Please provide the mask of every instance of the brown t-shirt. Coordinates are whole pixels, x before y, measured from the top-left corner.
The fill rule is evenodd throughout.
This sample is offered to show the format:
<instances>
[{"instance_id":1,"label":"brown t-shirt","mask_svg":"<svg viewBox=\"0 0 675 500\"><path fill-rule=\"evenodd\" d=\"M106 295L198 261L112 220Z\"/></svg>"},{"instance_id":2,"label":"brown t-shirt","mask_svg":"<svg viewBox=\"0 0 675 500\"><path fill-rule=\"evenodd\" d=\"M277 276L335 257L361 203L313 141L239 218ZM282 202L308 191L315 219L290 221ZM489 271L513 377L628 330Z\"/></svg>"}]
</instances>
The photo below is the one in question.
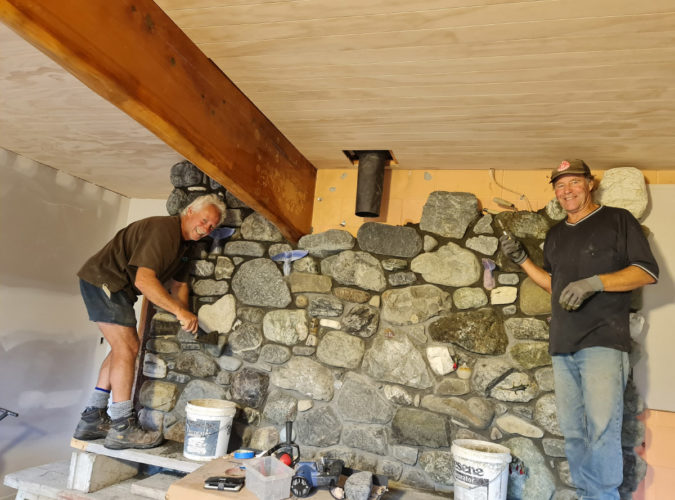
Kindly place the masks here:
<instances>
[{"instance_id":1,"label":"brown t-shirt","mask_svg":"<svg viewBox=\"0 0 675 500\"><path fill-rule=\"evenodd\" d=\"M131 298L142 293L133 286L138 267L146 267L153 270L162 284L171 277L177 281L186 282L188 278L188 259L186 255L188 244L182 238L179 216L155 216L136 221L121 230L99 251L86 262L77 274L82 279L96 286L106 285L112 293L123 289Z\"/></svg>"}]
</instances>

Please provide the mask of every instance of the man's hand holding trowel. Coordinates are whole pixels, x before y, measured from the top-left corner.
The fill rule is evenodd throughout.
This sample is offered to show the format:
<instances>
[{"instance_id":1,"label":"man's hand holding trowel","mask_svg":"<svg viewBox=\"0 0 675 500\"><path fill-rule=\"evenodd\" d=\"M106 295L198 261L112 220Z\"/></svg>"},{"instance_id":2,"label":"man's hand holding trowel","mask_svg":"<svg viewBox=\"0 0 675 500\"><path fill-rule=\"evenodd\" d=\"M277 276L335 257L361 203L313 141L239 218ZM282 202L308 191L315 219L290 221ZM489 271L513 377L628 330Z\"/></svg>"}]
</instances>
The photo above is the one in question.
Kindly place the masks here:
<instances>
[{"instance_id":1,"label":"man's hand holding trowel","mask_svg":"<svg viewBox=\"0 0 675 500\"><path fill-rule=\"evenodd\" d=\"M510 233L504 230L502 235L499 239L503 253L516 264L521 265L528 257L528 256L522 244Z\"/></svg>"},{"instance_id":2,"label":"man's hand holding trowel","mask_svg":"<svg viewBox=\"0 0 675 500\"><path fill-rule=\"evenodd\" d=\"M502 252L517 265L521 265L528 257L528 256L522 244L511 233L506 230L501 220L497 219L497 223L502 231L502 234L499 239Z\"/></svg>"}]
</instances>

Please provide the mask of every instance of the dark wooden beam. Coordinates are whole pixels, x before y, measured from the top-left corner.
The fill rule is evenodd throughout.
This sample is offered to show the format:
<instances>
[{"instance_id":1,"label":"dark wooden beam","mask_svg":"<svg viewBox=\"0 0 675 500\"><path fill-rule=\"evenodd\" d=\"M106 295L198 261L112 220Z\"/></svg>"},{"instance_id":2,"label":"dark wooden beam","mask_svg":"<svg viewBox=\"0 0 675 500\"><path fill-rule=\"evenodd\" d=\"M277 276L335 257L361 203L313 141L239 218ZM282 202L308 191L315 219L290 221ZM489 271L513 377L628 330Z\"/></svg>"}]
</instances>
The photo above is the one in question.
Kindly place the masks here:
<instances>
[{"instance_id":1,"label":"dark wooden beam","mask_svg":"<svg viewBox=\"0 0 675 500\"><path fill-rule=\"evenodd\" d=\"M96 92L123 110L247 204L277 225L287 238L294 241L310 231L316 172L313 166L227 77L201 51L152 0L0 0L0 20L54 60Z\"/></svg>"}]
</instances>

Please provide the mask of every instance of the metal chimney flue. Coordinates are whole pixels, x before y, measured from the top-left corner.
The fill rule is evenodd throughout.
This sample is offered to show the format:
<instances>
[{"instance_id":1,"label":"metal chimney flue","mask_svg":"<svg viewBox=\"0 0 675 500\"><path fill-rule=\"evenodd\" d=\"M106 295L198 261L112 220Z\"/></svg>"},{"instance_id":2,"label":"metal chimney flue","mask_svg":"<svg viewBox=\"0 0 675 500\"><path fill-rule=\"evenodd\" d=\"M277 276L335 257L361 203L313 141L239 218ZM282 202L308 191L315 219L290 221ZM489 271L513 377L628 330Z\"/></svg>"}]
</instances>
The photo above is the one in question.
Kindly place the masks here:
<instances>
[{"instance_id":1,"label":"metal chimney flue","mask_svg":"<svg viewBox=\"0 0 675 500\"><path fill-rule=\"evenodd\" d=\"M360 217L379 217L383 190L383 186L385 163L392 158L388 151L358 151L358 172L355 214Z\"/></svg>"}]
</instances>

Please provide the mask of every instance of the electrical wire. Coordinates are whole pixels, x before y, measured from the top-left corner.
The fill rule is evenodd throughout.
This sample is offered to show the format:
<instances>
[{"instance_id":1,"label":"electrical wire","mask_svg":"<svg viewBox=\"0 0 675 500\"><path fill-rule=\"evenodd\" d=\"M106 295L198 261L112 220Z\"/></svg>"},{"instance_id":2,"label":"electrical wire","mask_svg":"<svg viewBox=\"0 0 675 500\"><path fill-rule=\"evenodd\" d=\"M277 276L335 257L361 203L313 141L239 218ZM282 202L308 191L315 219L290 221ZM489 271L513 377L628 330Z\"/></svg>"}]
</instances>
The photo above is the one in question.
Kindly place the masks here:
<instances>
[{"instance_id":1,"label":"electrical wire","mask_svg":"<svg viewBox=\"0 0 675 500\"><path fill-rule=\"evenodd\" d=\"M526 204L527 202L528 209L531 213L533 211L530 203L528 198L524 193L520 193L504 186L498 182L495 177L495 171L492 167L489 171L490 179L500 188L507 191L512 193L518 195L520 200L525 200Z\"/></svg>"}]
</instances>

